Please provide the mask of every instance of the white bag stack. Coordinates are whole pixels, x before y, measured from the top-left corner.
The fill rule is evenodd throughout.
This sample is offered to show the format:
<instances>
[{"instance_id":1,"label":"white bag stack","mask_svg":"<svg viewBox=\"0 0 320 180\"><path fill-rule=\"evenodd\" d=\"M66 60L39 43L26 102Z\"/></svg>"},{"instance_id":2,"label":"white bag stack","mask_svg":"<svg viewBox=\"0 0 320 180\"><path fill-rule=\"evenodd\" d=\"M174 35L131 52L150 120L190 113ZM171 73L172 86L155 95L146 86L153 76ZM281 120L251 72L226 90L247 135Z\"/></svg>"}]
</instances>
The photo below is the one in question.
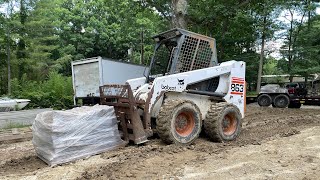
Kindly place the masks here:
<instances>
[{"instance_id":1,"label":"white bag stack","mask_svg":"<svg viewBox=\"0 0 320 180\"><path fill-rule=\"evenodd\" d=\"M125 143L121 138L118 130L117 121L113 107L96 105L92 107L85 107L75 108L71 110L63 111L49 111L38 114L32 127L33 135L33 144L38 157L45 161L48 165L54 165L63 163L100 153L109 150L125 145Z\"/></svg>"}]
</instances>

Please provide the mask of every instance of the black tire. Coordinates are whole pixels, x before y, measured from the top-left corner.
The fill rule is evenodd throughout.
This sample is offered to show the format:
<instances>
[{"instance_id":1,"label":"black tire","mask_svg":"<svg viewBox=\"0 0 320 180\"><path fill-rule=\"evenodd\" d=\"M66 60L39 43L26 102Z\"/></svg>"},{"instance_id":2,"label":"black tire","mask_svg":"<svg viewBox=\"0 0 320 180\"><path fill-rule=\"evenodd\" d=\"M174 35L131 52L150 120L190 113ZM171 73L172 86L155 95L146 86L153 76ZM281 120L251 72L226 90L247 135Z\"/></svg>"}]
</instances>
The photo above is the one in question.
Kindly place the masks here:
<instances>
[{"instance_id":1,"label":"black tire","mask_svg":"<svg viewBox=\"0 0 320 180\"><path fill-rule=\"evenodd\" d=\"M156 127L158 134L163 141L168 144L172 144L173 143L181 145L187 145L192 143L199 135L201 131L202 125L201 113L198 107L194 103L190 101L176 100L171 100L164 103L161 108L156 120Z\"/></svg>"},{"instance_id":2,"label":"black tire","mask_svg":"<svg viewBox=\"0 0 320 180\"><path fill-rule=\"evenodd\" d=\"M214 141L218 142L231 141L236 139L239 135L241 131L242 123L242 119L241 114L239 110L235 105L224 102L222 103L218 103L212 104L207 114L206 118L204 122L204 128L205 132L209 137L211 139ZM228 122L228 127L224 127L226 122L227 120Z\"/></svg>"},{"instance_id":3,"label":"black tire","mask_svg":"<svg viewBox=\"0 0 320 180\"><path fill-rule=\"evenodd\" d=\"M272 107L276 107L274 103L272 103Z\"/></svg>"},{"instance_id":4,"label":"black tire","mask_svg":"<svg viewBox=\"0 0 320 180\"><path fill-rule=\"evenodd\" d=\"M284 108L288 107L288 106L290 102L290 100L288 96L284 94L280 94L278 95L274 98L274 102L273 102L275 106L275 107L280 108Z\"/></svg>"},{"instance_id":5,"label":"black tire","mask_svg":"<svg viewBox=\"0 0 320 180\"><path fill-rule=\"evenodd\" d=\"M301 103L290 103L288 106L288 108L297 108L297 109L301 108Z\"/></svg>"},{"instance_id":6,"label":"black tire","mask_svg":"<svg viewBox=\"0 0 320 180\"><path fill-rule=\"evenodd\" d=\"M267 107L271 105L272 101L272 99L270 95L266 94L262 94L258 97L257 101L260 106Z\"/></svg>"}]
</instances>

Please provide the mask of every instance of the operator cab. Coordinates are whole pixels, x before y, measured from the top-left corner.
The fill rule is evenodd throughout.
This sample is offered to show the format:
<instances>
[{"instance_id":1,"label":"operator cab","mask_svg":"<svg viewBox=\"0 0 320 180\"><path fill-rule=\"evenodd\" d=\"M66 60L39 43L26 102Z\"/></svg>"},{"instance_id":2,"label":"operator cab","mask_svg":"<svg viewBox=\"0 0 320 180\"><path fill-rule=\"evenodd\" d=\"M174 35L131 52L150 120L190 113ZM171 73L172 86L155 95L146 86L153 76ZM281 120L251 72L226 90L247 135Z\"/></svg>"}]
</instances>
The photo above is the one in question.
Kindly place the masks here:
<instances>
[{"instance_id":1,"label":"operator cab","mask_svg":"<svg viewBox=\"0 0 320 180\"><path fill-rule=\"evenodd\" d=\"M155 78L158 77L170 74L173 74L171 73L170 73L172 65L172 60L176 52L178 43L175 37L171 37L173 38L158 40L158 41L155 48L155 52L153 58L151 62L150 69L149 78L150 80Z\"/></svg>"},{"instance_id":2,"label":"operator cab","mask_svg":"<svg viewBox=\"0 0 320 180\"><path fill-rule=\"evenodd\" d=\"M154 53L150 65L150 70L147 76L147 81L152 82L156 77L190 71L193 70L206 68L218 65L216 51L215 39L195 33L181 29L177 28L162 33L157 35L153 37L156 43Z\"/></svg>"}]
</instances>

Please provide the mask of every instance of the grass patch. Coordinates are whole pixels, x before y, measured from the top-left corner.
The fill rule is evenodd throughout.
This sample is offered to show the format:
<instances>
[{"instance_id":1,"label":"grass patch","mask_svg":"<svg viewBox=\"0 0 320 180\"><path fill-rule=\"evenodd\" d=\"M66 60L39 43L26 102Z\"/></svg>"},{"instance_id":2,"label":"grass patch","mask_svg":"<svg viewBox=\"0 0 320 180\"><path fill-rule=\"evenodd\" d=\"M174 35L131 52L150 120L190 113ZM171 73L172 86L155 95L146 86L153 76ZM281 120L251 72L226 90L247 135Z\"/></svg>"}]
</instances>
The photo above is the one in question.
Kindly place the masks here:
<instances>
[{"instance_id":1,"label":"grass patch","mask_svg":"<svg viewBox=\"0 0 320 180\"><path fill-rule=\"evenodd\" d=\"M259 94L255 91L247 91L246 95L249 96L257 96Z\"/></svg>"},{"instance_id":2,"label":"grass patch","mask_svg":"<svg viewBox=\"0 0 320 180\"><path fill-rule=\"evenodd\" d=\"M32 125L28 125L19 123L10 123L3 128L1 129L7 129L20 128L29 127Z\"/></svg>"}]
</instances>

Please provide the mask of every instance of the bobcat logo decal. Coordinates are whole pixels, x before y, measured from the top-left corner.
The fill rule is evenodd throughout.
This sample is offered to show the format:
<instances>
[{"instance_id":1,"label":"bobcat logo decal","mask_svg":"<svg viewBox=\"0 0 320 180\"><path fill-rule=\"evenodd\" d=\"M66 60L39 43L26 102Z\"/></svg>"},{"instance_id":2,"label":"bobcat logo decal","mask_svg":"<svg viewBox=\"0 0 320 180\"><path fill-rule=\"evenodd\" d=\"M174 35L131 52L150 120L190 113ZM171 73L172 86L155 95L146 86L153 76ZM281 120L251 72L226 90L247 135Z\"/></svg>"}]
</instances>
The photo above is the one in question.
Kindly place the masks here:
<instances>
[{"instance_id":1,"label":"bobcat logo decal","mask_svg":"<svg viewBox=\"0 0 320 180\"><path fill-rule=\"evenodd\" d=\"M178 85L184 85L184 79L180 80L179 78L178 80Z\"/></svg>"}]
</instances>

